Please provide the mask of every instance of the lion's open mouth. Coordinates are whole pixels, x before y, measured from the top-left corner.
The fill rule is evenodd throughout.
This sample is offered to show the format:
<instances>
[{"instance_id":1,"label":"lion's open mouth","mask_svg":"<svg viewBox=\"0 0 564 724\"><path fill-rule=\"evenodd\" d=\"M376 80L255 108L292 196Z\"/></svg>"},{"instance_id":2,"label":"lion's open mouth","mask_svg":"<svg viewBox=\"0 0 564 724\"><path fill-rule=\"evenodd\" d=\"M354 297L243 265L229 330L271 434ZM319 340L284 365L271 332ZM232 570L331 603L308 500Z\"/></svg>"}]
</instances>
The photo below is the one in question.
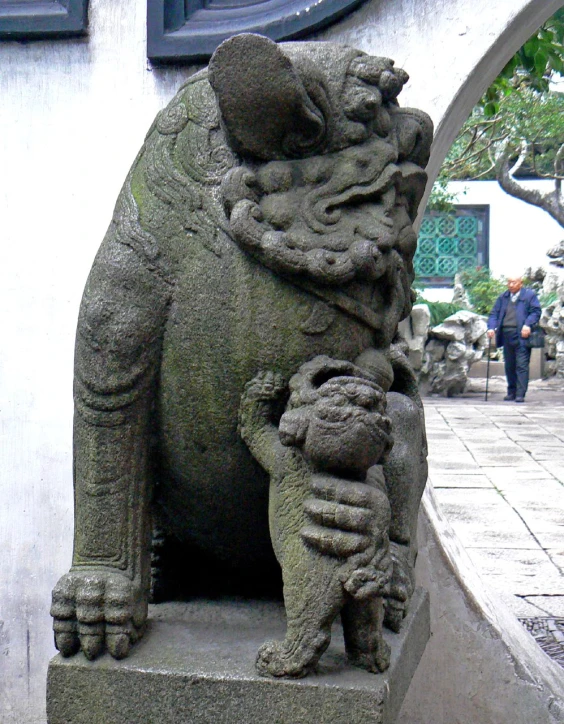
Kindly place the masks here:
<instances>
[{"instance_id":1,"label":"lion's open mouth","mask_svg":"<svg viewBox=\"0 0 564 724\"><path fill-rule=\"evenodd\" d=\"M303 219L309 228L318 233L331 235L331 228L339 223L348 214L358 215L355 211L363 209L383 226L389 229L393 226L393 222L387 215L394 202L395 195L394 187L401 174L397 166L391 164L375 179L366 183L356 183L341 190L337 193L328 193L333 191L329 184L321 189L313 189L307 194L301 207L301 211Z\"/></svg>"},{"instance_id":2,"label":"lion's open mouth","mask_svg":"<svg viewBox=\"0 0 564 724\"><path fill-rule=\"evenodd\" d=\"M397 245L399 231L405 226L398 216L398 209L408 216L412 200L404 198L404 165L408 175L413 164L397 163L397 151L390 139L372 138L365 142L319 158L271 162L257 168L256 173L245 167L233 169L222 184L222 192L232 234L237 242L273 271L309 282L333 286L342 286L354 280L373 283L381 279L383 286L398 271L394 249L402 256L404 249ZM412 243L406 246L410 262L414 249Z\"/></svg>"}]
</instances>

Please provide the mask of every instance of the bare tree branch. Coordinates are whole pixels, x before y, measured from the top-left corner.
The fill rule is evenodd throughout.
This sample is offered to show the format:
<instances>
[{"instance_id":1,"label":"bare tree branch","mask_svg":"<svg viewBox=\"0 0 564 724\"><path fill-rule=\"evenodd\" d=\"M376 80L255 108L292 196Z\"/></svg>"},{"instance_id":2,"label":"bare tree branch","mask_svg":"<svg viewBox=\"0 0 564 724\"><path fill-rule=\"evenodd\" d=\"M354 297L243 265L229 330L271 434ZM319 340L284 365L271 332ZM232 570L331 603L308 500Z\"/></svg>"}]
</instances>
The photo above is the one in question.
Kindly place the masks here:
<instances>
[{"instance_id":1,"label":"bare tree branch","mask_svg":"<svg viewBox=\"0 0 564 724\"><path fill-rule=\"evenodd\" d=\"M561 144L555 156L554 164L554 168L555 174L559 179L563 178L564 170L564 144ZM563 163L562 172L560 170L560 166L561 162Z\"/></svg>"},{"instance_id":2,"label":"bare tree branch","mask_svg":"<svg viewBox=\"0 0 564 724\"><path fill-rule=\"evenodd\" d=\"M562 202L561 189L556 179L554 191L543 193L534 189L526 188L515 180L514 174L523 162L527 152L527 145L524 141L521 146L521 152L519 158L514 166L510 169L509 162L512 152L508 144L498 159L496 166L496 177L501 188L510 195L545 211L562 226L564 226L564 206Z\"/></svg>"},{"instance_id":3,"label":"bare tree branch","mask_svg":"<svg viewBox=\"0 0 564 724\"><path fill-rule=\"evenodd\" d=\"M500 142L507 140L507 135L503 135L488 140L486 144L478 148L470 154L466 156L460 156L456 159L449 162L445 162L444 167L449 174L457 171L457 169L462 169L469 165L471 165L473 161L477 160L486 153L492 165L489 170L493 169L493 163L490 151ZM477 178L484 174L480 173L479 175L471 178Z\"/></svg>"}]
</instances>

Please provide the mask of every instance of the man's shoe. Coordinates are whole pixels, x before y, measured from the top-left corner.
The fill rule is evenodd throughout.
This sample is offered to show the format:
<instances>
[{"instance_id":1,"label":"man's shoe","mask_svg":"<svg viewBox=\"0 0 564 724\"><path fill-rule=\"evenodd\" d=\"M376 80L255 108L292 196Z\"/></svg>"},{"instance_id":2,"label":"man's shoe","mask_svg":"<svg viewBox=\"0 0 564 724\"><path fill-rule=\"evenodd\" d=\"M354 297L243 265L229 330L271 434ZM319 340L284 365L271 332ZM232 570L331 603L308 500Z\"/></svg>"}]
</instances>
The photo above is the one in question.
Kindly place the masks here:
<instances>
[{"instance_id":1,"label":"man's shoe","mask_svg":"<svg viewBox=\"0 0 564 724\"><path fill-rule=\"evenodd\" d=\"M503 401L515 401L515 395L513 395L507 394L503 399Z\"/></svg>"},{"instance_id":2,"label":"man's shoe","mask_svg":"<svg viewBox=\"0 0 564 724\"><path fill-rule=\"evenodd\" d=\"M515 400L516 403L523 403L525 402L525 398L523 397L516 397Z\"/></svg>"}]
</instances>

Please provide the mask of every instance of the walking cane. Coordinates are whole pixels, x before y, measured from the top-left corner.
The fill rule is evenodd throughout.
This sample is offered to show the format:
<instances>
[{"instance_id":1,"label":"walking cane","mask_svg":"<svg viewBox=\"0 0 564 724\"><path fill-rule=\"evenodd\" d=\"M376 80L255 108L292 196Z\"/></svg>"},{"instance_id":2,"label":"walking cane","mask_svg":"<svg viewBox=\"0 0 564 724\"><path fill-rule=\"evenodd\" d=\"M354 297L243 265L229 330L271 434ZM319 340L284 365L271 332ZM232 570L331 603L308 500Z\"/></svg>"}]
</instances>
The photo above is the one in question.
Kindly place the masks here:
<instances>
[{"instance_id":1,"label":"walking cane","mask_svg":"<svg viewBox=\"0 0 564 724\"><path fill-rule=\"evenodd\" d=\"M488 355L487 360L486 379L485 398L485 402L489 401L488 400L488 396L489 374L490 365L491 343L491 336L488 340Z\"/></svg>"}]
</instances>

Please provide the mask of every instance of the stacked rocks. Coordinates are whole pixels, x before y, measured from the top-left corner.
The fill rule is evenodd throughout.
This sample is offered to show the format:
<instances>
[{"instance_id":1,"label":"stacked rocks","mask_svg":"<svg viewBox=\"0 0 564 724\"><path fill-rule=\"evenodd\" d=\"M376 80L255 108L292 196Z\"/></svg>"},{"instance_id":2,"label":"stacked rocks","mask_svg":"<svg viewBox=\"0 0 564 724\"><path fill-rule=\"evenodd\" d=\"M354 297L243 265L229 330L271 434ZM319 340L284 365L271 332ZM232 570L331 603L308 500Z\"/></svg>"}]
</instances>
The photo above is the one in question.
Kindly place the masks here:
<instances>
[{"instance_id":1,"label":"stacked rocks","mask_svg":"<svg viewBox=\"0 0 564 724\"><path fill-rule=\"evenodd\" d=\"M545 371L548 375L555 375L564 379L564 280L562 277L555 289L548 291L556 291L557 295L557 299L542 310L542 314L539 323L546 333L545 344L545 351L547 359Z\"/></svg>"},{"instance_id":2,"label":"stacked rocks","mask_svg":"<svg viewBox=\"0 0 564 724\"><path fill-rule=\"evenodd\" d=\"M466 310L459 311L444 320L442 324L429 328L430 314L426 305L416 305L413 309L409 326L404 322L401 331L406 338L410 352L410 361L419 378L421 394L439 394L449 397L463 392L466 386L469 370L472 364L482 358L487 342L487 325L484 317Z\"/></svg>"},{"instance_id":3,"label":"stacked rocks","mask_svg":"<svg viewBox=\"0 0 564 724\"><path fill-rule=\"evenodd\" d=\"M543 308L539 324L546 331L545 346L545 352L547 360L545 364L545 374L549 376L554 375L564 379L564 240L546 253L550 260L550 267L543 281L543 294L555 293L557 298L554 302Z\"/></svg>"},{"instance_id":4,"label":"stacked rocks","mask_svg":"<svg viewBox=\"0 0 564 724\"><path fill-rule=\"evenodd\" d=\"M399 329L400 333L407 343L409 350L409 360L415 372L419 373L424 363L425 357L425 348L428 338L431 317L429 309L426 304L418 304L413 306L410 316L406 319L400 322Z\"/></svg>"}]
</instances>

